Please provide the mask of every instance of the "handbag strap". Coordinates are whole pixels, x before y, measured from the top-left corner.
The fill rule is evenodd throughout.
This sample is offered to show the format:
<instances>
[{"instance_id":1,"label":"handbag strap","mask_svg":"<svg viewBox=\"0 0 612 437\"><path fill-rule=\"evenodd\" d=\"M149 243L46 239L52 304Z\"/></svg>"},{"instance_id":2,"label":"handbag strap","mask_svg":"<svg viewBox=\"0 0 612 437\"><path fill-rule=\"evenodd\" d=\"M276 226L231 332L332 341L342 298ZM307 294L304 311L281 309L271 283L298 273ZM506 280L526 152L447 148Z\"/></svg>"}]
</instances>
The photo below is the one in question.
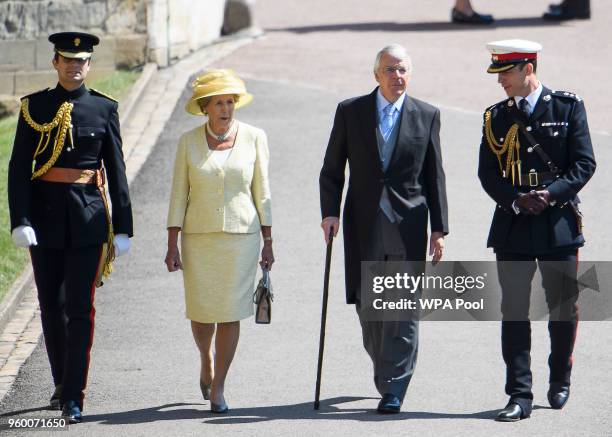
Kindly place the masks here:
<instances>
[{"instance_id":1,"label":"handbag strap","mask_svg":"<svg viewBox=\"0 0 612 437\"><path fill-rule=\"evenodd\" d=\"M262 267L263 283L264 287L268 289L271 289L271 285L270 278L269 269Z\"/></svg>"},{"instance_id":2,"label":"handbag strap","mask_svg":"<svg viewBox=\"0 0 612 437\"><path fill-rule=\"evenodd\" d=\"M258 286L253 294L253 300L255 304L258 304L259 300L265 296L269 296L270 300L273 301L274 295L272 292L272 288L269 269L262 267L262 277L259 282ZM260 287L264 290L259 296L258 293Z\"/></svg>"},{"instance_id":3,"label":"handbag strap","mask_svg":"<svg viewBox=\"0 0 612 437\"><path fill-rule=\"evenodd\" d=\"M524 123L521 119L521 114L515 104L509 110L513 122L518 125L521 132L527 140L532 151L535 151L539 158L546 164L550 171L557 175L561 174L557 166L547 153L543 149L533 136L526 128Z\"/></svg>"}]
</instances>

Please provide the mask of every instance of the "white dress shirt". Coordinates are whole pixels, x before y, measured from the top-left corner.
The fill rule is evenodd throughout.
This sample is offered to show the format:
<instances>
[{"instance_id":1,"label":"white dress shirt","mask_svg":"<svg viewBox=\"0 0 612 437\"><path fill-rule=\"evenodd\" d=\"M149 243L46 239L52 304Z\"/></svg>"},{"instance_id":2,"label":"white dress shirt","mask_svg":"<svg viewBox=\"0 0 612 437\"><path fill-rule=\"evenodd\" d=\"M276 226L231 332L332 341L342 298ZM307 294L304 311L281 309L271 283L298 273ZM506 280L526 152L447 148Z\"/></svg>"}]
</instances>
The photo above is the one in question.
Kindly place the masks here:
<instances>
[{"instance_id":1,"label":"white dress shirt","mask_svg":"<svg viewBox=\"0 0 612 437\"><path fill-rule=\"evenodd\" d=\"M520 109L520 100L526 99L529 104L530 114L534 112L533 111L543 90L543 85L540 83L538 87L531 93L527 97L519 96L514 96L515 102Z\"/></svg>"}]
</instances>

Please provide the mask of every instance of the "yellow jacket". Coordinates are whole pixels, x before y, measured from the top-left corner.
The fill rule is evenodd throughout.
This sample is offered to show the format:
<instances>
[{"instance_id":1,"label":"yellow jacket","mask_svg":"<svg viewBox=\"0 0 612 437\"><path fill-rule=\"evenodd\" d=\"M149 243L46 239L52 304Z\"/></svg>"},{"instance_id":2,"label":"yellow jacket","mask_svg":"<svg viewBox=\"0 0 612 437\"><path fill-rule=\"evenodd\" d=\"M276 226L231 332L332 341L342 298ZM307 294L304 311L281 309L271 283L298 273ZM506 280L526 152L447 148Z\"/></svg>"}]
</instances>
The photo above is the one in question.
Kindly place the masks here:
<instances>
[{"instance_id":1,"label":"yellow jacket","mask_svg":"<svg viewBox=\"0 0 612 437\"><path fill-rule=\"evenodd\" d=\"M213 158L206 139L204 124L183 134L179 141L175 161L167 227L180 227L184 233L208 233L212 232L249 233L259 232L261 226L271 226L271 202L268 175L269 153L265 131L239 121L235 144L222 169Z\"/></svg>"}]
</instances>

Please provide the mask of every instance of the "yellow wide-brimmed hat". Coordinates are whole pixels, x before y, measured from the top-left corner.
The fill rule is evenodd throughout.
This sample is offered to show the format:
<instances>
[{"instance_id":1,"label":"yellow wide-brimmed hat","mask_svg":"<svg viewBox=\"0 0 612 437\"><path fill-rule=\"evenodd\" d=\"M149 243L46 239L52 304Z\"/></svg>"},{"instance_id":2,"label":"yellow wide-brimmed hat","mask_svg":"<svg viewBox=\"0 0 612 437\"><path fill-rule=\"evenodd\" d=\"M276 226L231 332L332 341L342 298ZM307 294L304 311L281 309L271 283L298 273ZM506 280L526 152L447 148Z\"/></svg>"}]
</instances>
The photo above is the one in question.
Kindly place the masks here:
<instances>
[{"instance_id":1,"label":"yellow wide-brimmed hat","mask_svg":"<svg viewBox=\"0 0 612 437\"><path fill-rule=\"evenodd\" d=\"M230 69L216 69L214 70L209 70L194 80L192 84L193 90L192 96L185 107L186 111L194 115L205 115L199 105L198 100L204 98L219 95L223 95L228 94L237 95L238 99L235 103L235 110L250 103L254 97L251 94L247 93L244 81L240 79L234 71Z\"/></svg>"}]
</instances>

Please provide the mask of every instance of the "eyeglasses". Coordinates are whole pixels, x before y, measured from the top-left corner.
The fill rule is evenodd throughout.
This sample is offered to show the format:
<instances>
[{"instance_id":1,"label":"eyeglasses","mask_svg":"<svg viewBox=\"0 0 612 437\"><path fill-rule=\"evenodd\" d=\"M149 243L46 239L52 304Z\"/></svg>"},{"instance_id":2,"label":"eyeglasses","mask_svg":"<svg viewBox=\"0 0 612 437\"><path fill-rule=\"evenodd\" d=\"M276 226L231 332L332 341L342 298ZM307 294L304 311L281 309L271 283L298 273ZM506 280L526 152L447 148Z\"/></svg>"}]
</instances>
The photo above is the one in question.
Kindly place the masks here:
<instances>
[{"instance_id":1,"label":"eyeglasses","mask_svg":"<svg viewBox=\"0 0 612 437\"><path fill-rule=\"evenodd\" d=\"M392 74L396 72L397 72L402 76L407 74L407 69L404 67L395 67L387 66L389 67L384 67L383 71L387 74Z\"/></svg>"}]
</instances>

